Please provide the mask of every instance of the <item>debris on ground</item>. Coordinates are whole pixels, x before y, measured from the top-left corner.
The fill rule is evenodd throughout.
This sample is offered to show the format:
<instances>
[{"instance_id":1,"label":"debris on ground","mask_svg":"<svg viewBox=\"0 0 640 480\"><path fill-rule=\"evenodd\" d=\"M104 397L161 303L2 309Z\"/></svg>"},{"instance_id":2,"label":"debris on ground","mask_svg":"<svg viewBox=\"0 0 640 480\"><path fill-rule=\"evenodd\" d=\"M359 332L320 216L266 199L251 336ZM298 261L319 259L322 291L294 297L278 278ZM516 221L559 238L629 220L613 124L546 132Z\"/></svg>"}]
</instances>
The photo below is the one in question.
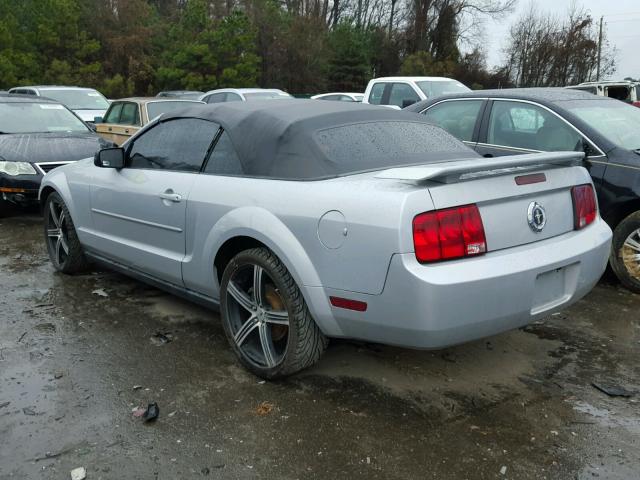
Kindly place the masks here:
<instances>
[{"instance_id":1,"label":"debris on ground","mask_svg":"<svg viewBox=\"0 0 640 480\"><path fill-rule=\"evenodd\" d=\"M146 411L146 409L142 407L137 407L132 410L133 417L142 417Z\"/></svg>"},{"instance_id":2,"label":"debris on ground","mask_svg":"<svg viewBox=\"0 0 640 480\"><path fill-rule=\"evenodd\" d=\"M54 379L59 379L63 377L64 375L64 373L59 371L54 373Z\"/></svg>"},{"instance_id":3,"label":"debris on ground","mask_svg":"<svg viewBox=\"0 0 640 480\"><path fill-rule=\"evenodd\" d=\"M0 403L0 409L5 407L9 405L10 403L10 401L5 401L7 402Z\"/></svg>"},{"instance_id":4,"label":"debris on ground","mask_svg":"<svg viewBox=\"0 0 640 480\"><path fill-rule=\"evenodd\" d=\"M135 391L143 388L142 385L135 385L132 387L132 391L133 390Z\"/></svg>"},{"instance_id":5,"label":"debris on ground","mask_svg":"<svg viewBox=\"0 0 640 480\"><path fill-rule=\"evenodd\" d=\"M29 407L26 407L22 409L24 414L30 416L35 416L36 414L36 413L33 409Z\"/></svg>"},{"instance_id":6,"label":"debris on ground","mask_svg":"<svg viewBox=\"0 0 640 480\"><path fill-rule=\"evenodd\" d=\"M260 416L265 416L271 413L274 407L275 406L271 403L264 401L258 405L258 406L255 411L256 414Z\"/></svg>"},{"instance_id":7,"label":"debris on ground","mask_svg":"<svg viewBox=\"0 0 640 480\"><path fill-rule=\"evenodd\" d=\"M506 466L502 466L500 470L500 474L502 475L506 475L507 469L507 467Z\"/></svg>"},{"instance_id":8,"label":"debris on ground","mask_svg":"<svg viewBox=\"0 0 640 480\"><path fill-rule=\"evenodd\" d=\"M164 345L171 342L172 340L171 335L170 337L170 332L156 332L150 339L152 343L158 346Z\"/></svg>"},{"instance_id":9,"label":"debris on ground","mask_svg":"<svg viewBox=\"0 0 640 480\"><path fill-rule=\"evenodd\" d=\"M72 470L71 471L71 480L84 480L86 477L86 469L83 467L79 467Z\"/></svg>"},{"instance_id":10,"label":"debris on ground","mask_svg":"<svg viewBox=\"0 0 640 480\"><path fill-rule=\"evenodd\" d=\"M593 387L609 396L614 397L630 397L634 395L634 392L627 390L621 386L615 385L608 385L592 382Z\"/></svg>"},{"instance_id":11,"label":"debris on ground","mask_svg":"<svg viewBox=\"0 0 640 480\"><path fill-rule=\"evenodd\" d=\"M173 417L177 412L178 411L173 411L169 413L168 416L169 417Z\"/></svg>"},{"instance_id":12,"label":"debris on ground","mask_svg":"<svg viewBox=\"0 0 640 480\"><path fill-rule=\"evenodd\" d=\"M147 408L142 417L145 421L146 422L154 421L159 415L159 408L156 402L154 402L149 404Z\"/></svg>"},{"instance_id":13,"label":"debris on ground","mask_svg":"<svg viewBox=\"0 0 640 480\"><path fill-rule=\"evenodd\" d=\"M97 289L92 291L92 294L97 295L103 297L109 297L108 293L103 289Z\"/></svg>"},{"instance_id":14,"label":"debris on ground","mask_svg":"<svg viewBox=\"0 0 640 480\"><path fill-rule=\"evenodd\" d=\"M155 420L159 415L159 408L156 402L148 404L147 408L141 407L135 407L132 411L133 416L139 418L143 418L147 422Z\"/></svg>"}]
</instances>

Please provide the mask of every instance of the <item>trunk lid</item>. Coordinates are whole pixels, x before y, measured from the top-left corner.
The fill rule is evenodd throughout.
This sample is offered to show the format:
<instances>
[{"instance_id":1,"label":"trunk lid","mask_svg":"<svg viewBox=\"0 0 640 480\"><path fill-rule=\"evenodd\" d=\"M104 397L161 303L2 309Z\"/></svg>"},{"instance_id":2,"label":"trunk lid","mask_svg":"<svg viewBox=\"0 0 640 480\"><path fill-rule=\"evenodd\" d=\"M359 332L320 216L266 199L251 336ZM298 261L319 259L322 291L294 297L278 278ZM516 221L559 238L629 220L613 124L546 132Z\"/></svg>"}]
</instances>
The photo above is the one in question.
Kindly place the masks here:
<instances>
[{"instance_id":1,"label":"trunk lid","mask_svg":"<svg viewBox=\"0 0 640 480\"><path fill-rule=\"evenodd\" d=\"M574 230L574 210L571 190L573 186L591 182L587 170L577 165L581 163L582 153L555 153L523 155L497 159L470 159L420 167L410 167L379 173L380 178L402 178L401 170L407 170L405 180L420 183L427 187L436 210L470 204L476 204L481 215L489 252L539 241ZM536 175L538 181L534 183L517 184L516 178ZM545 221L541 228L541 216Z\"/></svg>"}]
</instances>

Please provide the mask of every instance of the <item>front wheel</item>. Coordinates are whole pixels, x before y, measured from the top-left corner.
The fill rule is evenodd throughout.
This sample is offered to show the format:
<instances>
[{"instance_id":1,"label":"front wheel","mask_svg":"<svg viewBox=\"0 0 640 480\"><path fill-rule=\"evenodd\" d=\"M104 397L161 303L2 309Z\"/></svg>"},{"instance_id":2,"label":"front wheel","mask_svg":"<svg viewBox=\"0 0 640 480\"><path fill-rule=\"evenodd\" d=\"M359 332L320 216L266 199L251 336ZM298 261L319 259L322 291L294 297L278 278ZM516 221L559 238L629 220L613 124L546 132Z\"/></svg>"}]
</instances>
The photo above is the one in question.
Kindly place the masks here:
<instances>
[{"instance_id":1,"label":"front wheel","mask_svg":"<svg viewBox=\"0 0 640 480\"><path fill-rule=\"evenodd\" d=\"M69 274L81 272L87 268L88 263L83 253L82 248L76 233L74 225L67 207L60 195L54 191L47 198L44 210L44 234L48 252L50 259L56 270Z\"/></svg>"},{"instance_id":2,"label":"front wheel","mask_svg":"<svg viewBox=\"0 0 640 480\"><path fill-rule=\"evenodd\" d=\"M327 340L317 326L310 313L299 289L287 269L275 255L266 248L255 248L239 253L230 261L223 274L221 285L221 312L224 329L230 344L243 365L257 376L268 379L280 378L295 373L316 363L327 346Z\"/></svg>"},{"instance_id":3,"label":"front wheel","mask_svg":"<svg viewBox=\"0 0 640 480\"><path fill-rule=\"evenodd\" d=\"M627 217L615 228L613 236L611 257L610 261L613 271L624 286L633 292L640 293L640 212L635 212Z\"/></svg>"}]
</instances>

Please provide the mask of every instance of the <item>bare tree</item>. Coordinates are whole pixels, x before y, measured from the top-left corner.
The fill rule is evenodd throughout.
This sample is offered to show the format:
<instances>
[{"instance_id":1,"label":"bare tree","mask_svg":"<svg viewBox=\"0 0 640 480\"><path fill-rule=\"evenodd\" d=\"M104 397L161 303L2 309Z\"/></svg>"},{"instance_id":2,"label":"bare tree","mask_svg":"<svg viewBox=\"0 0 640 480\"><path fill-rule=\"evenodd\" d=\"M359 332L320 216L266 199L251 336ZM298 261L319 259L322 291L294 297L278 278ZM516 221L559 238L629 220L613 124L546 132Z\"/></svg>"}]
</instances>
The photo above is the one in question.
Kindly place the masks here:
<instances>
[{"instance_id":1,"label":"bare tree","mask_svg":"<svg viewBox=\"0 0 640 480\"><path fill-rule=\"evenodd\" d=\"M572 6L564 20L547 13L540 13L532 3L529 10L519 18L511 28L506 53L505 69L509 72L511 80L518 86L564 86L594 79L597 66L598 36L597 28L591 16L582 9ZM615 51L611 48L603 35L601 74L605 76L615 71Z\"/></svg>"}]
</instances>

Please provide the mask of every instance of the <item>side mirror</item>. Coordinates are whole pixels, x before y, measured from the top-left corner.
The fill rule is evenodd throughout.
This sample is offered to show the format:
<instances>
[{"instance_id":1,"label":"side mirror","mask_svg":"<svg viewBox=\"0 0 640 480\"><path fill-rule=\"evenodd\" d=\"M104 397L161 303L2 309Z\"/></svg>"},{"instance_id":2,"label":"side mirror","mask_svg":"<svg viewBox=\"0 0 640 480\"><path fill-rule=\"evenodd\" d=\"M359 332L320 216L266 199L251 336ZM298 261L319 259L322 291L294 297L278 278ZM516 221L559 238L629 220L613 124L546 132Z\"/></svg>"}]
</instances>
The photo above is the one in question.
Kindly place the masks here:
<instances>
[{"instance_id":1,"label":"side mirror","mask_svg":"<svg viewBox=\"0 0 640 480\"><path fill-rule=\"evenodd\" d=\"M95 124L102 123L103 121L103 117L99 116L95 116L93 122Z\"/></svg>"},{"instance_id":2,"label":"side mirror","mask_svg":"<svg viewBox=\"0 0 640 480\"><path fill-rule=\"evenodd\" d=\"M124 167L125 161L125 153L123 148L117 147L112 148L105 148L100 150L95 154L94 159L94 165L98 167L105 168L114 168L119 169Z\"/></svg>"},{"instance_id":3,"label":"side mirror","mask_svg":"<svg viewBox=\"0 0 640 480\"><path fill-rule=\"evenodd\" d=\"M583 150L585 154L585 158L591 156L589 155L593 155L595 152L594 150L589 143L585 140L583 140L582 144Z\"/></svg>"},{"instance_id":4,"label":"side mirror","mask_svg":"<svg viewBox=\"0 0 640 480\"><path fill-rule=\"evenodd\" d=\"M406 99L402 101L402 108L405 108L416 103L416 100Z\"/></svg>"}]
</instances>

